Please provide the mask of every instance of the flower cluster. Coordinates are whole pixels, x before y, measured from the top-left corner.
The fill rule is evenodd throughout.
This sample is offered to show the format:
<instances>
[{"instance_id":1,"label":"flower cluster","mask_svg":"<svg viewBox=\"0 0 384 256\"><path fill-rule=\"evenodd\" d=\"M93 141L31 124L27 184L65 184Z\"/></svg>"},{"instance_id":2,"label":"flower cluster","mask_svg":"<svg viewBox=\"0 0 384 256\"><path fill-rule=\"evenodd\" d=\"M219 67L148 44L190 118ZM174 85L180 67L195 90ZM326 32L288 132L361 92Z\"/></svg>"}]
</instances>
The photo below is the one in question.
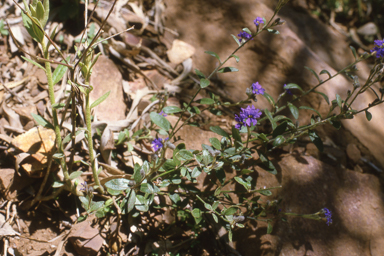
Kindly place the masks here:
<instances>
[{"instance_id":1,"label":"flower cluster","mask_svg":"<svg viewBox=\"0 0 384 256\"><path fill-rule=\"evenodd\" d=\"M163 109L159 114L163 116L164 117L168 116L167 115L164 111L163 113Z\"/></svg>"},{"instance_id":2,"label":"flower cluster","mask_svg":"<svg viewBox=\"0 0 384 256\"><path fill-rule=\"evenodd\" d=\"M238 35L240 44L242 41L242 39L247 40L251 39L252 37L252 35L244 31L240 32Z\"/></svg>"},{"instance_id":3,"label":"flower cluster","mask_svg":"<svg viewBox=\"0 0 384 256\"><path fill-rule=\"evenodd\" d=\"M163 140L162 138L156 138L158 139L154 139L152 142L152 147L155 152L156 152L164 146L163 141L165 142L165 141L169 139L167 138Z\"/></svg>"},{"instance_id":4,"label":"flower cluster","mask_svg":"<svg viewBox=\"0 0 384 256\"><path fill-rule=\"evenodd\" d=\"M329 227L330 224L332 224L332 214L330 210L326 208L323 208L322 211L324 214L326 219L326 223Z\"/></svg>"},{"instance_id":5,"label":"flower cluster","mask_svg":"<svg viewBox=\"0 0 384 256\"><path fill-rule=\"evenodd\" d=\"M376 57L379 58L383 58L384 56L384 40L375 40L374 43L375 43L375 47L371 50L371 54L373 52L376 52Z\"/></svg>"},{"instance_id":6,"label":"flower cluster","mask_svg":"<svg viewBox=\"0 0 384 256\"><path fill-rule=\"evenodd\" d=\"M258 95L256 94L260 94L263 95L265 91L264 87L263 89L262 86L258 83L260 82L255 82L257 83L253 83L252 86L252 90L253 94Z\"/></svg>"},{"instance_id":7,"label":"flower cluster","mask_svg":"<svg viewBox=\"0 0 384 256\"><path fill-rule=\"evenodd\" d=\"M253 125L254 127L257 123L257 118L261 118L260 117L262 113L260 110L261 109L256 109L252 104L252 107L248 106L247 108L241 108L241 111L239 115L235 115L235 120L239 123L235 125L235 128L240 130L242 127L243 126L251 127Z\"/></svg>"},{"instance_id":8,"label":"flower cluster","mask_svg":"<svg viewBox=\"0 0 384 256\"><path fill-rule=\"evenodd\" d=\"M259 24L264 24L264 22L263 18L259 17L258 17L254 20L254 24L257 26L261 25Z\"/></svg>"}]
</instances>

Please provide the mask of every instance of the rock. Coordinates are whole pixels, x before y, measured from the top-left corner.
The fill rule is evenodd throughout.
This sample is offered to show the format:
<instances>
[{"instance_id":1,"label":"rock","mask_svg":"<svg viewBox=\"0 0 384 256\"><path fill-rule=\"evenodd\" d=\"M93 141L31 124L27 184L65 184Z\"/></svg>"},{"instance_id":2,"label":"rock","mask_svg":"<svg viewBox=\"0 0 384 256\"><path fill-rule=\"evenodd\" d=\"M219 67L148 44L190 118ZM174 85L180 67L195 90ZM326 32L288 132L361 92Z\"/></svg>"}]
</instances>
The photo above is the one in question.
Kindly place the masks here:
<instances>
[{"instance_id":1,"label":"rock","mask_svg":"<svg viewBox=\"0 0 384 256\"><path fill-rule=\"evenodd\" d=\"M8 168L6 169L0 169L0 190L1 194L3 194L7 200L15 200L17 196L17 193L21 191L28 186L34 182L36 180L25 178L27 177L19 176L14 169L10 169Z\"/></svg>"},{"instance_id":2,"label":"rock","mask_svg":"<svg viewBox=\"0 0 384 256\"><path fill-rule=\"evenodd\" d=\"M348 158L354 163L356 163L360 160L361 156L361 152L360 151L356 145L351 143L349 145L348 143L346 150Z\"/></svg>"},{"instance_id":3,"label":"rock","mask_svg":"<svg viewBox=\"0 0 384 256\"><path fill-rule=\"evenodd\" d=\"M51 153L55 145L55 132L51 129L44 128L39 126L29 130L29 131L14 138L11 143L16 150L16 159L18 164L20 164L28 174L30 176L41 177L42 173L38 172L46 167L47 161L47 154ZM9 150L10 152L13 150Z\"/></svg>"},{"instance_id":4,"label":"rock","mask_svg":"<svg viewBox=\"0 0 384 256\"><path fill-rule=\"evenodd\" d=\"M15 108L14 111L20 116L20 120L23 126L25 127L29 122L34 120L31 114L33 113L33 114L37 115L37 109L35 105L30 105L28 106L21 107L19 108Z\"/></svg>"},{"instance_id":5,"label":"rock","mask_svg":"<svg viewBox=\"0 0 384 256\"><path fill-rule=\"evenodd\" d=\"M84 222L78 223L73 226L72 231L69 237L69 240L78 254L79 255L89 256L96 255L100 250L103 244L104 240L101 236L98 229L92 227L89 220L85 220Z\"/></svg>"},{"instance_id":6,"label":"rock","mask_svg":"<svg viewBox=\"0 0 384 256\"><path fill-rule=\"evenodd\" d=\"M372 22L368 22L356 30L357 33L362 36L373 36L377 34L378 30L377 26Z\"/></svg>"},{"instance_id":7,"label":"rock","mask_svg":"<svg viewBox=\"0 0 384 256\"><path fill-rule=\"evenodd\" d=\"M195 51L195 48L191 45L183 41L177 39L173 41L172 48L166 52L171 63L176 64L180 64L180 63L194 55Z\"/></svg>"},{"instance_id":8,"label":"rock","mask_svg":"<svg viewBox=\"0 0 384 256\"><path fill-rule=\"evenodd\" d=\"M125 113L127 108L125 104L124 99L122 85L122 76L119 70L112 60L104 56L100 56L97 62L93 68L91 79L91 84L94 88L92 92L90 93L91 103L99 98L109 91L110 93L106 100L99 105L93 108L98 119L98 120L111 121L116 121L121 120L125 118Z\"/></svg>"}]
</instances>

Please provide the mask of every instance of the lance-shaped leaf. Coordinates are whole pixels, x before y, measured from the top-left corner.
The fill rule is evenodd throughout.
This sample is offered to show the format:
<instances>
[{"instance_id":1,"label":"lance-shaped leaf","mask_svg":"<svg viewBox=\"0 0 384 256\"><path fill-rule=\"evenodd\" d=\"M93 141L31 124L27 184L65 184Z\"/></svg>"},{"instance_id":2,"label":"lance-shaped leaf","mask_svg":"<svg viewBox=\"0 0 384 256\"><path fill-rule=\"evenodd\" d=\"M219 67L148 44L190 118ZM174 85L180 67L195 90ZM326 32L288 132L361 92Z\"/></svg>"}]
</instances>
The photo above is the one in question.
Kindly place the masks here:
<instances>
[{"instance_id":1,"label":"lance-shaped leaf","mask_svg":"<svg viewBox=\"0 0 384 256\"><path fill-rule=\"evenodd\" d=\"M220 64L221 62L220 57L214 52L210 51L206 51L204 52L214 57L219 60Z\"/></svg>"},{"instance_id":2,"label":"lance-shaped leaf","mask_svg":"<svg viewBox=\"0 0 384 256\"><path fill-rule=\"evenodd\" d=\"M95 107L104 101L109 95L111 91L109 91L103 95L92 103L90 107L91 109Z\"/></svg>"},{"instance_id":3,"label":"lance-shaped leaf","mask_svg":"<svg viewBox=\"0 0 384 256\"><path fill-rule=\"evenodd\" d=\"M161 128L166 131L169 131L171 129L171 125L169 121L166 118L159 114L155 112L151 112L150 114L150 118L152 122Z\"/></svg>"},{"instance_id":4,"label":"lance-shaped leaf","mask_svg":"<svg viewBox=\"0 0 384 256\"><path fill-rule=\"evenodd\" d=\"M62 65L58 65L58 66L54 71L52 75L53 84L55 85L56 84L61 80L68 68L67 66ZM71 60L70 59L68 56L67 61ZM64 59L61 63L65 63Z\"/></svg>"}]
</instances>

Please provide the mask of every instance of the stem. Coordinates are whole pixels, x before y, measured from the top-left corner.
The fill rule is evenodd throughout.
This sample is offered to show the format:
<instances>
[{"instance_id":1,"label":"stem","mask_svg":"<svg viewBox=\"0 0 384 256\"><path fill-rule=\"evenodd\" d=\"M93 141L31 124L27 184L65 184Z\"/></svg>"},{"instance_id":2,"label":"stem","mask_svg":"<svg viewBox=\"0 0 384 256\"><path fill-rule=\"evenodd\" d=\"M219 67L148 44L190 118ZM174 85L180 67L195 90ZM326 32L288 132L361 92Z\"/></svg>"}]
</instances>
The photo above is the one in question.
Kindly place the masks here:
<instances>
[{"instance_id":1,"label":"stem","mask_svg":"<svg viewBox=\"0 0 384 256\"><path fill-rule=\"evenodd\" d=\"M66 165L64 151L62 141L60 128L58 120L57 111L55 108L52 108L52 112L53 122L56 138L56 144L58 152L64 156L60 158L60 164L62 168L65 180L68 184L69 185L70 184L70 180L68 170ZM51 65L49 62L45 62L45 66L47 79L48 83L48 90L51 106L55 104L54 86L53 82L51 69ZM45 42L41 43L45 58L49 60L49 53L47 48L46 50Z\"/></svg>"},{"instance_id":2,"label":"stem","mask_svg":"<svg viewBox=\"0 0 384 256\"><path fill-rule=\"evenodd\" d=\"M88 142L89 154L91 165L94 180L97 187L97 189L102 195L104 192L104 190L100 183L97 172L93 146L92 132L91 125L91 118L90 97L90 91L87 91L86 95L85 96L86 103L85 110L85 118L87 129L87 134L88 134L87 138ZM85 81L85 85L89 85L89 81Z\"/></svg>"}]
</instances>

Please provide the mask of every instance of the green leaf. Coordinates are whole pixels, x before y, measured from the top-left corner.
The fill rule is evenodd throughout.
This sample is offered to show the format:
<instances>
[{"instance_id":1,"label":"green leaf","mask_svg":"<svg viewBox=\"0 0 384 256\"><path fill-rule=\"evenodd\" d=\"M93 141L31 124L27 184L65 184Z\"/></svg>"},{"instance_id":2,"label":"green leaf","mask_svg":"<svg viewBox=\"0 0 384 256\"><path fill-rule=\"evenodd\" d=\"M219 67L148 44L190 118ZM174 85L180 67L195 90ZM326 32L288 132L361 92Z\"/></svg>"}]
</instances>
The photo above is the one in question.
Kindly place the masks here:
<instances>
[{"instance_id":1,"label":"green leaf","mask_svg":"<svg viewBox=\"0 0 384 256\"><path fill-rule=\"evenodd\" d=\"M274 129L272 135L274 139L275 137L284 133L287 127L287 122L285 121L280 124Z\"/></svg>"},{"instance_id":2,"label":"green leaf","mask_svg":"<svg viewBox=\"0 0 384 256\"><path fill-rule=\"evenodd\" d=\"M201 171L196 167L195 167L192 172L191 175L192 178L197 178L201 173Z\"/></svg>"},{"instance_id":3,"label":"green leaf","mask_svg":"<svg viewBox=\"0 0 384 256\"><path fill-rule=\"evenodd\" d=\"M264 112L268 119L270 120L272 127L273 130L276 129L277 125L273 118L273 117L271 113L268 109L265 109Z\"/></svg>"},{"instance_id":4,"label":"green leaf","mask_svg":"<svg viewBox=\"0 0 384 256\"><path fill-rule=\"evenodd\" d=\"M109 95L111 91L109 91L103 95L92 103L90 107L91 109L95 107L104 101Z\"/></svg>"},{"instance_id":5,"label":"green leaf","mask_svg":"<svg viewBox=\"0 0 384 256\"><path fill-rule=\"evenodd\" d=\"M189 150L183 149L179 151L177 155L179 157L183 160L190 160L194 159L194 156Z\"/></svg>"},{"instance_id":6,"label":"green leaf","mask_svg":"<svg viewBox=\"0 0 384 256\"><path fill-rule=\"evenodd\" d=\"M62 153L55 153L55 155L54 153L52 157L55 159L60 159L65 157L66 156Z\"/></svg>"},{"instance_id":7,"label":"green leaf","mask_svg":"<svg viewBox=\"0 0 384 256\"><path fill-rule=\"evenodd\" d=\"M330 120L329 122L338 130L341 128L341 122L337 120Z\"/></svg>"},{"instance_id":8,"label":"green leaf","mask_svg":"<svg viewBox=\"0 0 384 256\"><path fill-rule=\"evenodd\" d=\"M231 238L233 238L233 234L231 228L228 232L228 238L231 243L233 239Z\"/></svg>"},{"instance_id":9,"label":"green leaf","mask_svg":"<svg viewBox=\"0 0 384 256\"><path fill-rule=\"evenodd\" d=\"M355 59L357 59L358 58L356 53L356 49L352 46L350 46L350 50L351 49Z\"/></svg>"},{"instance_id":10,"label":"green leaf","mask_svg":"<svg viewBox=\"0 0 384 256\"><path fill-rule=\"evenodd\" d=\"M300 106L299 109L304 109L313 111L321 118L322 118L319 112L311 107L305 106Z\"/></svg>"},{"instance_id":11,"label":"green leaf","mask_svg":"<svg viewBox=\"0 0 384 256\"><path fill-rule=\"evenodd\" d=\"M320 73L320 75L323 74L327 74L329 77L330 78L333 76L328 72L330 71L328 71L324 69L324 71L323 69Z\"/></svg>"},{"instance_id":12,"label":"green leaf","mask_svg":"<svg viewBox=\"0 0 384 256\"><path fill-rule=\"evenodd\" d=\"M204 78L200 80L200 87L203 88L208 87L210 85L210 81L208 79Z\"/></svg>"},{"instance_id":13,"label":"green leaf","mask_svg":"<svg viewBox=\"0 0 384 256\"><path fill-rule=\"evenodd\" d=\"M81 196L79 198L80 202L81 200L82 207L86 210L88 210L89 206L89 200L87 195L87 197Z\"/></svg>"},{"instance_id":14,"label":"green leaf","mask_svg":"<svg viewBox=\"0 0 384 256\"><path fill-rule=\"evenodd\" d=\"M212 209L215 210L218 206L220 202L218 201L214 201L214 203L212 205Z\"/></svg>"},{"instance_id":15,"label":"green leaf","mask_svg":"<svg viewBox=\"0 0 384 256\"><path fill-rule=\"evenodd\" d=\"M58 65L56 69L54 71L52 75L53 84L55 85L56 84L62 79L68 68L67 66L63 65ZM61 63L65 63L64 59ZM67 61L69 61L69 57L68 56Z\"/></svg>"},{"instance_id":16,"label":"green leaf","mask_svg":"<svg viewBox=\"0 0 384 256\"><path fill-rule=\"evenodd\" d=\"M202 104L209 104L207 105L211 104L214 104L215 102L213 99L209 98L203 98L198 100L195 102Z\"/></svg>"},{"instance_id":17,"label":"green leaf","mask_svg":"<svg viewBox=\"0 0 384 256\"><path fill-rule=\"evenodd\" d=\"M223 129L218 126L211 126L210 129L211 131L224 137L230 138L229 137L228 133L226 133Z\"/></svg>"},{"instance_id":18,"label":"green leaf","mask_svg":"<svg viewBox=\"0 0 384 256\"><path fill-rule=\"evenodd\" d=\"M234 177L235 180L244 187L247 191L250 190L251 186L249 183L245 182L242 178L238 177ZM229 209L231 209L230 207Z\"/></svg>"},{"instance_id":19,"label":"green leaf","mask_svg":"<svg viewBox=\"0 0 384 256\"><path fill-rule=\"evenodd\" d=\"M238 148L238 146L236 144L242 145L242 142L240 134L238 129L235 128L235 126L232 126L232 136L237 143L235 143L236 148Z\"/></svg>"},{"instance_id":20,"label":"green leaf","mask_svg":"<svg viewBox=\"0 0 384 256\"><path fill-rule=\"evenodd\" d=\"M43 25L44 17L44 10L43 6L41 1L37 2L36 9L36 15L35 17L40 21L42 26L46 25L44 23Z\"/></svg>"},{"instance_id":21,"label":"green leaf","mask_svg":"<svg viewBox=\"0 0 384 256\"><path fill-rule=\"evenodd\" d=\"M204 52L214 57L219 60L220 64L221 62L220 57L214 52L210 51L206 51Z\"/></svg>"},{"instance_id":22,"label":"green leaf","mask_svg":"<svg viewBox=\"0 0 384 256\"><path fill-rule=\"evenodd\" d=\"M278 135L275 139L273 143L273 146L276 147L280 145L285 142L285 139L283 135Z\"/></svg>"},{"instance_id":23,"label":"green leaf","mask_svg":"<svg viewBox=\"0 0 384 256\"><path fill-rule=\"evenodd\" d=\"M218 150L221 150L221 145L220 141L216 138L212 137L214 138L210 138L209 140L213 147Z\"/></svg>"},{"instance_id":24,"label":"green leaf","mask_svg":"<svg viewBox=\"0 0 384 256\"><path fill-rule=\"evenodd\" d=\"M45 26L48 20L50 11L50 6L49 2L51 1L48 0L44 0L43 3L44 11L44 15L42 21L43 26ZM54 38L52 37L51 37L52 39Z\"/></svg>"},{"instance_id":25,"label":"green leaf","mask_svg":"<svg viewBox=\"0 0 384 256\"><path fill-rule=\"evenodd\" d=\"M276 34L280 34L280 32L276 30L272 29L268 29L266 30L270 33Z\"/></svg>"},{"instance_id":26,"label":"green leaf","mask_svg":"<svg viewBox=\"0 0 384 256\"><path fill-rule=\"evenodd\" d=\"M66 184L56 181L54 181L52 185L53 188L58 188L63 186Z\"/></svg>"},{"instance_id":27,"label":"green leaf","mask_svg":"<svg viewBox=\"0 0 384 256\"><path fill-rule=\"evenodd\" d=\"M250 35L252 35L252 32L247 28L245 28L241 29Z\"/></svg>"},{"instance_id":28,"label":"green leaf","mask_svg":"<svg viewBox=\"0 0 384 256\"><path fill-rule=\"evenodd\" d=\"M285 87L284 85L284 89L298 89L302 92L303 92L302 88L298 85L293 83L289 83L288 85L287 83Z\"/></svg>"},{"instance_id":29,"label":"green leaf","mask_svg":"<svg viewBox=\"0 0 384 256\"><path fill-rule=\"evenodd\" d=\"M177 165L178 164L174 161L176 160L171 159L167 159L164 164L163 167L164 169L168 171L171 170L175 169Z\"/></svg>"},{"instance_id":30,"label":"green leaf","mask_svg":"<svg viewBox=\"0 0 384 256\"><path fill-rule=\"evenodd\" d=\"M323 152L324 146L323 148L323 143L321 139L315 131L311 130L309 131L308 132L309 138L310 138L312 142L313 142L320 152Z\"/></svg>"},{"instance_id":31,"label":"green leaf","mask_svg":"<svg viewBox=\"0 0 384 256\"><path fill-rule=\"evenodd\" d=\"M136 194L134 190L132 189L131 188L129 195L129 197L127 205L127 213L131 212L134 208L136 200Z\"/></svg>"},{"instance_id":32,"label":"green leaf","mask_svg":"<svg viewBox=\"0 0 384 256\"><path fill-rule=\"evenodd\" d=\"M154 192L154 190L151 184L147 183L142 183L140 186L140 191L144 193L153 194Z\"/></svg>"},{"instance_id":33,"label":"green leaf","mask_svg":"<svg viewBox=\"0 0 384 256\"><path fill-rule=\"evenodd\" d=\"M36 37L37 38L33 38L38 42L39 42L39 43L43 41L44 37L44 32L42 31L40 22L37 18L33 17L32 16L33 20L32 28Z\"/></svg>"},{"instance_id":34,"label":"green leaf","mask_svg":"<svg viewBox=\"0 0 384 256\"><path fill-rule=\"evenodd\" d=\"M171 129L171 125L169 121L166 118L159 114L155 112L151 112L150 114L150 118L154 124L155 124L166 131L169 131Z\"/></svg>"},{"instance_id":35,"label":"green leaf","mask_svg":"<svg viewBox=\"0 0 384 256\"><path fill-rule=\"evenodd\" d=\"M274 108L276 104L276 103L272 97L273 96L271 96L267 93L265 91L263 95Z\"/></svg>"},{"instance_id":36,"label":"green leaf","mask_svg":"<svg viewBox=\"0 0 384 256\"><path fill-rule=\"evenodd\" d=\"M195 69L195 72L197 76L201 79L205 79L206 78L204 74L200 71L197 69Z\"/></svg>"},{"instance_id":37,"label":"green leaf","mask_svg":"<svg viewBox=\"0 0 384 256\"><path fill-rule=\"evenodd\" d=\"M92 201L91 204L91 208L90 206L89 212L94 212L103 207L104 203L104 201L97 201L99 202Z\"/></svg>"},{"instance_id":38,"label":"green leaf","mask_svg":"<svg viewBox=\"0 0 384 256\"><path fill-rule=\"evenodd\" d=\"M215 222L218 223L218 218L216 214L214 213L212 213L212 216Z\"/></svg>"},{"instance_id":39,"label":"green leaf","mask_svg":"<svg viewBox=\"0 0 384 256\"><path fill-rule=\"evenodd\" d=\"M231 72L235 72L240 71L236 68L232 67L224 67L220 69L216 72L219 73L224 73Z\"/></svg>"},{"instance_id":40,"label":"green leaf","mask_svg":"<svg viewBox=\"0 0 384 256\"><path fill-rule=\"evenodd\" d=\"M370 121L372 119L372 115L367 109L365 112L367 120Z\"/></svg>"},{"instance_id":41,"label":"green leaf","mask_svg":"<svg viewBox=\"0 0 384 256\"><path fill-rule=\"evenodd\" d=\"M326 101L328 104L329 105L330 104L329 99L327 95L323 93L318 91L313 91L316 93L320 94L322 97L323 95L323 97Z\"/></svg>"},{"instance_id":42,"label":"green leaf","mask_svg":"<svg viewBox=\"0 0 384 256\"><path fill-rule=\"evenodd\" d=\"M269 223L268 221L267 234L271 234L273 230L273 227L270 221Z\"/></svg>"},{"instance_id":43,"label":"green leaf","mask_svg":"<svg viewBox=\"0 0 384 256\"><path fill-rule=\"evenodd\" d=\"M164 113L169 114L178 113L183 111L178 107L176 106L166 106L168 107L164 107L163 110Z\"/></svg>"},{"instance_id":44,"label":"green leaf","mask_svg":"<svg viewBox=\"0 0 384 256\"><path fill-rule=\"evenodd\" d=\"M22 56L20 57L27 61L36 66L39 68L40 68L46 72L46 69L38 63L26 57Z\"/></svg>"},{"instance_id":45,"label":"green leaf","mask_svg":"<svg viewBox=\"0 0 384 256\"><path fill-rule=\"evenodd\" d=\"M319 77L315 71L309 67L305 66L304 68L306 68L308 70L315 76L319 83L321 82L320 78Z\"/></svg>"},{"instance_id":46,"label":"green leaf","mask_svg":"<svg viewBox=\"0 0 384 256\"><path fill-rule=\"evenodd\" d=\"M341 110L342 106L342 101L341 97L337 94L336 95L336 99L337 103Z\"/></svg>"},{"instance_id":47,"label":"green leaf","mask_svg":"<svg viewBox=\"0 0 384 256\"><path fill-rule=\"evenodd\" d=\"M149 210L149 199L148 199L141 195L136 195L136 198L135 207L138 211L145 212Z\"/></svg>"},{"instance_id":48,"label":"green leaf","mask_svg":"<svg viewBox=\"0 0 384 256\"><path fill-rule=\"evenodd\" d=\"M271 196L272 194L273 193L269 190L263 190L259 191L259 193L265 196Z\"/></svg>"},{"instance_id":49,"label":"green leaf","mask_svg":"<svg viewBox=\"0 0 384 256\"><path fill-rule=\"evenodd\" d=\"M181 200L181 199L178 193L173 193L175 194L170 194L169 197L172 201L176 204L182 201Z\"/></svg>"},{"instance_id":50,"label":"green leaf","mask_svg":"<svg viewBox=\"0 0 384 256\"><path fill-rule=\"evenodd\" d=\"M123 131L121 131L118 136L118 138L116 144L117 145L119 145L124 142L127 137L125 132Z\"/></svg>"},{"instance_id":51,"label":"green leaf","mask_svg":"<svg viewBox=\"0 0 384 256\"><path fill-rule=\"evenodd\" d=\"M81 171L74 171L76 172L72 172L69 177L70 180L72 180L80 176L83 172Z\"/></svg>"},{"instance_id":52,"label":"green leaf","mask_svg":"<svg viewBox=\"0 0 384 256\"><path fill-rule=\"evenodd\" d=\"M112 189L112 190L121 191L128 189L130 184L133 182L127 179L121 178L117 178L119 179L114 179L106 182L105 185L105 187Z\"/></svg>"},{"instance_id":53,"label":"green leaf","mask_svg":"<svg viewBox=\"0 0 384 256\"><path fill-rule=\"evenodd\" d=\"M231 35L238 45L239 46L241 46L241 44L239 40L235 35L231 34Z\"/></svg>"},{"instance_id":54,"label":"green leaf","mask_svg":"<svg viewBox=\"0 0 384 256\"><path fill-rule=\"evenodd\" d=\"M225 211L223 214L224 215L232 215L236 213L237 212L237 208L233 207L231 207L226 210Z\"/></svg>"},{"instance_id":55,"label":"green leaf","mask_svg":"<svg viewBox=\"0 0 384 256\"><path fill-rule=\"evenodd\" d=\"M239 58L237 55L232 54L231 57L235 58L236 62L238 63L240 59Z\"/></svg>"},{"instance_id":56,"label":"green leaf","mask_svg":"<svg viewBox=\"0 0 384 256\"><path fill-rule=\"evenodd\" d=\"M210 204L206 203L204 203L204 206L207 210L212 211L212 206Z\"/></svg>"},{"instance_id":57,"label":"green leaf","mask_svg":"<svg viewBox=\"0 0 384 256\"><path fill-rule=\"evenodd\" d=\"M54 126L49 122L45 119L39 115L37 115L33 113L31 113L32 116L38 125L40 125L46 128L53 129L54 129Z\"/></svg>"},{"instance_id":58,"label":"green leaf","mask_svg":"<svg viewBox=\"0 0 384 256\"><path fill-rule=\"evenodd\" d=\"M298 120L299 115L299 111L298 111L297 107L290 103L288 103L288 108L289 106L290 111L296 120L297 118Z\"/></svg>"},{"instance_id":59,"label":"green leaf","mask_svg":"<svg viewBox=\"0 0 384 256\"><path fill-rule=\"evenodd\" d=\"M276 175L277 173L277 171L273 164L267 157L262 154L263 153L258 152L259 154L260 159L262 162L262 163L261 167L272 174Z\"/></svg>"}]
</instances>

